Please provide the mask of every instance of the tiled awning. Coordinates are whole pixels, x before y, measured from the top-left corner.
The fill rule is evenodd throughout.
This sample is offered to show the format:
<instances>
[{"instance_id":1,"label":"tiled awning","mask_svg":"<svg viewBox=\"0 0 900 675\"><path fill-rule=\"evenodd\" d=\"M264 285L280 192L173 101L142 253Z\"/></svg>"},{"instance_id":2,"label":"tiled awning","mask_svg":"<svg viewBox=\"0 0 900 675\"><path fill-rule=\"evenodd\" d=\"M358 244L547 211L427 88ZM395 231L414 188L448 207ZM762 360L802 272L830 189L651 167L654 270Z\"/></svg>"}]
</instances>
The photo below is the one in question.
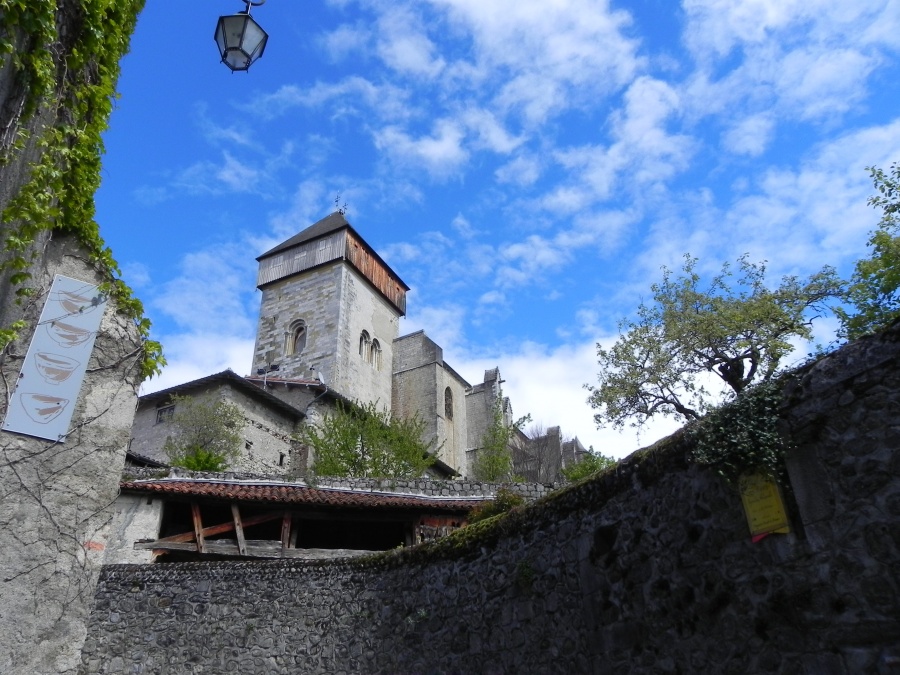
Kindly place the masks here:
<instances>
[{"instance_id":1,"label":"tiled awning","mask_svg":"<svg viewBox=\"0 0 900 675\"><path fill-rule=\"evenodd\" d=\"M189 479L160 479L121 482L121 489L126 492L149 493L161 496L190 499L204 498L230 501L268 503L284 505L303 505L358 509L414 509L432 511L468 511L487 500L483 497L472 498L444 497L324 488L315 488L304 484L267 482L224 481Z\"/></svg>"}]
</instances>

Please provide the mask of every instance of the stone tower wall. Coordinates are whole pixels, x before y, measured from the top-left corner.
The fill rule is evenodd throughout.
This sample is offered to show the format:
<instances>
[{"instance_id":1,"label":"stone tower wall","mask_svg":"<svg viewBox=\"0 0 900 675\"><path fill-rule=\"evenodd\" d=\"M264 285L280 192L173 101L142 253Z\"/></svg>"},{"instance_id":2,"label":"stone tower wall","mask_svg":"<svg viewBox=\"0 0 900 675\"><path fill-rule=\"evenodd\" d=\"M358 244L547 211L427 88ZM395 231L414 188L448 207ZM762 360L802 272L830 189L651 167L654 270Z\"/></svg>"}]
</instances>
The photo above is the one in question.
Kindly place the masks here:
<instances>
[{"instance_id":1,"label":"stone tower wall","mask_svg":"<svg viewBox=\"0 0 900 675\"><path fill-rule=\"evenodd\" d=\"M345 263L342 267L342 277L337 369L333 382L328 382L329 386L348 397L366 403L377 403L381 408L389 409L391 402L393 343L398 334L399 326L399 313L361 275ZM377 341L380 347L380 356L377 363L370 362L365 355L360 355L360 337L365 330L372 342Z\"/></svg>"},{"instance_id":2,"label":"stone tower wall","mask_svg":"<svg viewBox=\"0 0 900 675\"><path fill-rule=\"evenodd\" d=\"M281 280L265 287L262 294L251 375L273 363L279 364L278 377L312 380L311 365L331 379L336 369L336 338L340 324L342 264L338 262ZM295 320L306 321L307 345L301 353L289 356L285 354L285 338L291 324Z\"/></svg>"},{"instance_id":3,"label":"stone tower wall","mask_svg":"<svg viewBox=\"0 0 900 675\"><path fill-rule=\"evenodd\" d=\"M442 349L420 331L397 339L394 343L394 366L392 400L392 411L397 415L408 417L418 414L426 423L425 433L427 440L434 440L438 458L462 474L466 474L465 460L467 419L465 398L467 386L458 376L444 366ZM445 413L445 389L450 387L453 404L453 419L448 419Z\"/></svg>"},{"instance_id":4,"label":"stone tower wall","mask_svg":"<svg viewBox=\"0 0 900 675\"><path fill-rule=\"evenodd\" d=\"M368 402L378 401L385 407L390 406L392 345L398 330L398 312L377 291L346 263L339 261L273 282L263 288L252 372L273 363L279 366L276 376L280 378L310 380L320 371L328 387L352 399ZM359 354L359 339L363 329L381 345L381 367L377 370ZM286 348L291 325L298 320L305 321L307 334L305 348L298 354L288 354Z\"/></svg>"}]
</instances>

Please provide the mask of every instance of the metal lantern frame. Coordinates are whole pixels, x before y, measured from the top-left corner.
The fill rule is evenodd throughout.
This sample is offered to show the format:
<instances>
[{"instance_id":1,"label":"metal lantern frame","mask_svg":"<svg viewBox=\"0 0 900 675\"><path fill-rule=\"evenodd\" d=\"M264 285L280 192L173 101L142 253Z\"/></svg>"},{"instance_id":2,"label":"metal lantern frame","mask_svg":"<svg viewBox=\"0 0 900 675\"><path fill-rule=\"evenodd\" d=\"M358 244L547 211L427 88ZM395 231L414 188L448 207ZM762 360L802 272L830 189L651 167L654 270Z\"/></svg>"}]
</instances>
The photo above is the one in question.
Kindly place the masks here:
<instances>
[{"instance_id":1,"label":"metal lantern frame","mask_svg":"<svg viewBox=\"0 0 900 675\"><path fill-rule=\"evenodd\" d=\"M267 0L243 0L246 6L245 10L232 15L220 16L215 30L214 39L217 43L222 62L234 72L239 71L246 71L263 55L268 38L268 33L250 16L251 6L260 6Z\"/></svg>"}]
</instances>

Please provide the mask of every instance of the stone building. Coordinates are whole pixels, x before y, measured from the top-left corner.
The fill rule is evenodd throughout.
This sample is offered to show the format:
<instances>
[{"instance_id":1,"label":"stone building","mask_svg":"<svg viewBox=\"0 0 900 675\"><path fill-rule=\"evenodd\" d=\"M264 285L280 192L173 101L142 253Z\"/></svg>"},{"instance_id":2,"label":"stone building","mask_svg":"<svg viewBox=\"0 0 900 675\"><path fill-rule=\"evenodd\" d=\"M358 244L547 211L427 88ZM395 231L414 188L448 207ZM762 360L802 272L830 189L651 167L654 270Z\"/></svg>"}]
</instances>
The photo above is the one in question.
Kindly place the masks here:
<instances>
[{"instance_id":1,"label":"stone building","mask_svg":"<svg viewBox=\"0 0 900 675\"><path fill-rule=\"evenodd\" d=\"M561 480L563 469L581 461L588 452L577 438L565 439L559 426L549 427L544 433L535 433L530 437L519 438L512 448L514 473L527 482L552 482Z\"/></svg>"},{"instance_id":2,"label":"stone building","mask_svg":"<svg viewBox=\"0 0 900 675\"><path fill-rule=\"evenodd\" d=\"M318 373L331 389L360 402L391 405L393 342L398 336L400 317L405 315L407 286L365 242L339 212L335 212L260 256L257 285L262 294L252 372L265 371L276 363L283 379L305 379Z\"/></svg>"},{"instance_id":3,"label":"stone building","mask_svg":"<svg viewBox=\"0 0 900 675\"><path fill-rule=\"evenodd\" d=\"M241 433L243 448L234 470L251 471L273 475L285 475L296 461L298 449L292 438L295 428L305 417L305 412L273 395L268 390L257 386L250 381L228 370L144 396L139 399L132 429L132 437L128 449L130 462L145 464L151 463L164 464L168 461L164 448L166 440L172 433L172 428L168 423L176 412L178 404L173 400L173 396L193 397L211 401L220 400L236 405L245 421Z\"/></svg>"},{"instance_id":4,"label":"stone building","mask_svg":"<svg viewBox=\"0 0 900 675\"><path fill-rule=\"evenodd\" d=\"M438 476L470 476L477 450L499 407L505 424L513 420L510 399L503 397L499 368L486 370L483 381L472 385L443 359L443 350L422 331L399 337L399 319L405 315L408 287L339 212L335 212L259 256L257 287L262 293L251 375L245 378L224 373L142 397L133 433L131 452L157 461L166 435L162 417L171 395L189 390L203 392L208 385L247 409L247 419L267 418L259 422L288 435L287 427L298 422L315 423L316 418L339 401L374 404L405 418L417 414L425 423L425 443L430 443L437 460L435 467ZM276 449L264 451L250 438L238 469L258 473L303 473L311 459L285 441ZM250 395L248 387L259 388L264 396Z\"/></svg>"}]
</instances>

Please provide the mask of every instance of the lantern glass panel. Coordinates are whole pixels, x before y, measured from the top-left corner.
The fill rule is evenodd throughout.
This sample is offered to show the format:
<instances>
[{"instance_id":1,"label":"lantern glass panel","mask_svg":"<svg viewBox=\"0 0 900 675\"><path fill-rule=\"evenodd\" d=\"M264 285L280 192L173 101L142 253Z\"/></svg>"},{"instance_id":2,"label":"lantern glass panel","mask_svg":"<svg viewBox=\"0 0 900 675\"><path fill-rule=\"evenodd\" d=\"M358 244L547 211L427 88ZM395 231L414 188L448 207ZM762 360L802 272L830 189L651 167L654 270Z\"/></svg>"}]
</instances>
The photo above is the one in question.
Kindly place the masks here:
<instances>
[{"instance_id":1,"label":"lantern glass panel","mask_svg":"<svg viewBox=\"0 0 900 675\"><path fill-rule=\"evenodd\" d=\"M267 35L263 29L254 21L251 18L246 24L244 31L243 42L243 49L255 58L261 56L266 43Z\"/></svg>"}]
</instances>

